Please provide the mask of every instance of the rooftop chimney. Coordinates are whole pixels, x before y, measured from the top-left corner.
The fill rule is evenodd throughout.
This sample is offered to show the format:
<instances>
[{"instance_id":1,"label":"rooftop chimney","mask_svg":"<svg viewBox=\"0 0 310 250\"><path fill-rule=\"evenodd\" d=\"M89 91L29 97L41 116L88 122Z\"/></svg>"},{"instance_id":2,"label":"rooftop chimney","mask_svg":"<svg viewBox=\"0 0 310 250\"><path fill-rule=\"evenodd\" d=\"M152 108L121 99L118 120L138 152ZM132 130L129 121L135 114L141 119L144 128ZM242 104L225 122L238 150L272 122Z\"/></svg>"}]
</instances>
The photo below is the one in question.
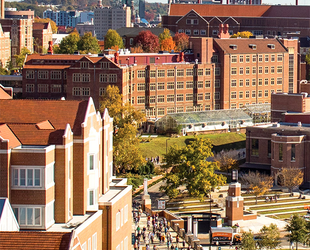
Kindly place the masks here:
<instances>
[{"instance_id":1,"label":"rooftop chimney","mask_svg":"<svg viewBox=\"0 0 310 250\"><path fill-rule=\"evenodd\" d=\"M53 53L53 42L51 41L49 41L49 45L47 53L52 55Z\"/></svg>"}]
</instances>

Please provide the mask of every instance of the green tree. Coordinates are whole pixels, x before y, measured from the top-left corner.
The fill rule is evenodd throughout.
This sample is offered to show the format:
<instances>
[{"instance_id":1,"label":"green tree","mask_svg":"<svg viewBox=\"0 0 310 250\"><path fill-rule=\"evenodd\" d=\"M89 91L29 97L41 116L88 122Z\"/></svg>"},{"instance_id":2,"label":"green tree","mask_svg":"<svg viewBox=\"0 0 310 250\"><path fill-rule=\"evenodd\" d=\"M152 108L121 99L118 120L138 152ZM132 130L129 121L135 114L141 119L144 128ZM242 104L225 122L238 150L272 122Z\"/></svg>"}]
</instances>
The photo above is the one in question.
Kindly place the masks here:
<instances>
[{"instance_id":1,"label":"green tree","mask_svg":"<svg viewBox=\"0 0 310 250\"><path fill-rule=\"evenodd\" d=\"M164 177L165 183L161 188L171 198L175 198L179 193L179 187L185 186L190 196L197 197L201 200L215 188L225 183L226 179L223 175L215 174L215 170L218 170L218 165L214 162L206 161L207 158L213 156L211 141L200 138L195 138L189 145L180 148L176 145L170 146L168 153L164 155L164 162L167 162L162 167L163 169L168 170Z\"/></svg>"},{"instance_id":2,"label":"green tree","mask_svg":"<svg viewBox=\"0 0 310 250\"><path fill-rule=\"evenodd\" d=\"M268 227L264 225L262 229L261 227L260 233L261 239L260 243L260 247L263 247L267 249L274 249L280 246L281 242L280 241L280 232L276 224L270 224Z\"/></svg>"},{"instance_id":3,"label":"green tree","mask_svg":"<svg viewBox=\"0 0 310 250\"><path fill-rule=\"evenodd\" d=\"M253 233L250 231L248 232L243 232L242 234L241 249L248 250L255 250L256 248L256 246Z\"/></svg>"},{"instance_id":4,"label":"green tree","mask_svg":"<svg viewBox=\"0 0 310 250\"><path fill-rule=\"evenodd\" d=\"M142 155L139 150L139 141L137 137L137 130L140 125L145 119L145 115L141 111L137 110L129 103L123 104L123 98L119 91L118 87L109 85L101 98L100 107L100 111L103 112L105 108L107 108L110 116L114 119L114 126L113 151L114 149L113 159L114 169L118 172L124 172L127 170L137 170L141 165L145 163L144 157Z\"/></svg>"},{"instance_id":5,"label":"green tree","mask_svg":"<svg viewBox=\"0 0 310 250\"><path fill-rule=\"evenodd\" d=\"M88 32L84 34L78 42L78 49L84 53L99 53L100 51L100 49L97 38L92 36L92 33L90 32Z\"/></svg>"},{"instance_id":6,"label":"green tree","mask_svg":"<svg viewBox=\"0 0 310 250\"><path fill-rule=\"evenodd\" d=\"M78 43L80 39L80 37L78 33L77 32L73 32L69 34L69 35L62 39L62 40L59 45L59 53L62 54L72 54L76 51L78 51Z\"/></svg>"},{"instance_id":7,"label":"green tree","mask_svg":"<svg viewBox=\"0 0 310 250\"><path fill-rule=\"evenodd\" d=\"M116 30L110 29L109 29L106 34L104 40L104 47L105 49L109 49L113 47L117 47L121 49L124 48L123 40L122 39L119 34L118 34Z\"/></svg>"},{"instance_id":8,"label":"green tree","mask_svg":"<svg viewBox=\"0 0 310 250\"><path fill-rule=\"evenodd\" d=\"M31 54L30 50L25 47L21 50L20 54L15 56L16 60L16 63L17 67L21 69L23 67L26 55L29 54Z\"/></svg>"},{"instance_id":9,"label":"green tree","mask_svg":"<svg viewBox=\"0 0 310 250\"><path fill-rule=\"evenodd\" d=\"M294 214L285 228L290 233L286 235L286 236L290 242L294 242L296 245L296 250L298 249L298 243L304 243L307 239L308 230L307 229L307 224L304 218L296 214Z\"/></svg>"},{"instance_id":10,"label":"green tree","mask_svg":"<svg viewBox=\"0 0 310 250\"><path fill-rule=\"evenodd\" d=\"M163 40L172 38L170 32L170 30L165 28L163 32L160 34L159 35L158 39L159 37L159 41L161 44Z\"/></svg>"},{"instance_id":11,"label":"green tree","mask_svg":"<svg viewBox=\"0 0 310 250\"><path fill-rule=\"evenodd\" d=\"M254 35L249 31L242 31L244 32L239 32L235 34L234 34L229 38L235 38L239 37L244 38L249 38L249 37Z\"/></svg>"}]
</instances>

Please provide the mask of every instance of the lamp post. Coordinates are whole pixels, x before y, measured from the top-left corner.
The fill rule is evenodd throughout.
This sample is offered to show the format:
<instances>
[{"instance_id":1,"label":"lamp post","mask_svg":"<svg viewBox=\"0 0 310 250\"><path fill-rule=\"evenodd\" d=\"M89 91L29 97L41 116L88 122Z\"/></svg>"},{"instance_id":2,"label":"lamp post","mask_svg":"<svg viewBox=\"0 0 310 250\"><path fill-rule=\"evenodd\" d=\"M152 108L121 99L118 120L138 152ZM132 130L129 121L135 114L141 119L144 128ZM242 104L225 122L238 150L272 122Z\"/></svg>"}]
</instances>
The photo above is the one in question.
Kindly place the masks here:
<instances>
[{"instance_id":1,"label":"lamp post","mask_svg":"<svg viewBox=\"0 0 310 250\"><path fill-rule=\"evenodd\" d=\"M168 140L170 140L170 138L168 139L166 139L166 153L167 155L168 145Z\"/></svg>"}]
</instances>

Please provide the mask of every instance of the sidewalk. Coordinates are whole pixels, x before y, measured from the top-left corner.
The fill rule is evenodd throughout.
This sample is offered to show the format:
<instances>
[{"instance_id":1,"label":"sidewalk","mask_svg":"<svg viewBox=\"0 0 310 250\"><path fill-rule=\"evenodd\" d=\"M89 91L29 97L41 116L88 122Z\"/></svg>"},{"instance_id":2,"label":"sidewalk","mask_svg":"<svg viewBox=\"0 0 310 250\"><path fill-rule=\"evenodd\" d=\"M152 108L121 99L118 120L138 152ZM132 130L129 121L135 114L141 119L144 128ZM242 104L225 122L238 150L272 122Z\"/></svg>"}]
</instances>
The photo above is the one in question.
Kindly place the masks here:
<instances>
[{"instance_id":1,"label":"sidewalk","mask_svg":"<svg viewBox=\"0 0 310 250\"><path fill-rule=\"evenodd\" d=\"M141 230L145 227L147 228L147 217L145 213L142 213L139 223L137 224L133 221L132 224L132 233L135 234L137 226L139 225L139 226ZM159 240L155 235L154 240L154 244L151 244L151 242L149 242L150 250L153 250L154 245L156 245L156 249L159 250L159 249L163 249L167 250L167 239L165 239L165 242L160 244L160 242ZM170 228L169 231L172 237L172 244L176 247L177 245L179 250L183 249L183 244L182 245L183 239L182 240L181 236L178 245L176 242L176 237L177 233ZM137 250L142 250L146 249L146 244L141 235L140 245L140 249ZM151 231L153 231L153 227L151 224L150 229L151 230L146 229L147 234ZM187 249L188 245L188 244L185 243L185 247L184 249ZM138 211L134 208L133 207L133 211L137 212ZM159 218L159 222L161 219L163 218ZM132 249L134 249L134 248L132 244ZM170 246L171 248L171 243Z\"/></svg>"}]
</instances>

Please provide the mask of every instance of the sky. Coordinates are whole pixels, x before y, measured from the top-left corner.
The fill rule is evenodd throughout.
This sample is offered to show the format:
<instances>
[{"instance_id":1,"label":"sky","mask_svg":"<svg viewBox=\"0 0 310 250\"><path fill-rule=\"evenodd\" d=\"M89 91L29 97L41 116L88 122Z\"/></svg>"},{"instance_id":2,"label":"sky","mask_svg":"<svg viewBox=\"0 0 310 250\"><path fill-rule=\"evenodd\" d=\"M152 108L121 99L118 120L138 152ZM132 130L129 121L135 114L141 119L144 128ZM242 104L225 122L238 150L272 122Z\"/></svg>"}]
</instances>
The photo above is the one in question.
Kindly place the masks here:
<instances>
[{"instance_id":1,"label":"sky","mask_svg":"<svg viewBox=\"0 0 310 250\"><path fill-rule=\"evenodd\" d=\"M271 4L269 5L284 4L291 5L295 4L295 2L296 0L263 0L263 4ZM298 0L299 1L299 5L310 5L310 0ZM145 0L148 2L153 2L151 3L157 2L168 3L168 0ZM226 2L225 0L222 2Z\"/></svg>"}]
</instances>

